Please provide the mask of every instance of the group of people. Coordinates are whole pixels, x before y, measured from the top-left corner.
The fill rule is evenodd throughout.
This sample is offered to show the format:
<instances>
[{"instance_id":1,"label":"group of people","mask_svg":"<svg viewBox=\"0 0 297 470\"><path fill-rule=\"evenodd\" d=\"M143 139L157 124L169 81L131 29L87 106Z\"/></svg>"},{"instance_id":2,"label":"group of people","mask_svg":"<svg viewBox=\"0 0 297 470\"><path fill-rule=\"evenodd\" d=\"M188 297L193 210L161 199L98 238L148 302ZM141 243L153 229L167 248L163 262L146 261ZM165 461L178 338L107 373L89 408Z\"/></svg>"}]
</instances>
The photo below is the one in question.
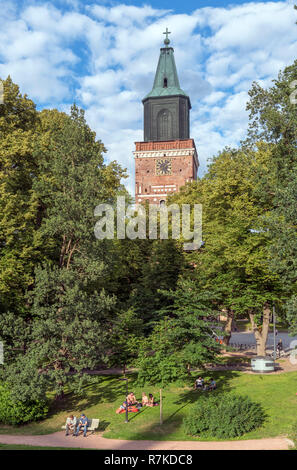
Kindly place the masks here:
<instances>
[{"instance_id":1,"label":"group of people","mask_svg":"<svg viewBox=\"0 0 297 470\"><path fill-rule=\"evenodd\" d=\"M75 416L72 415L68 416L66 420L66 431L65 435L68 436L71 432L74 437L78 436L78 435L82 427L83 429L83 436L85 437L87 436L88 420L88 419L85 414L82 414L78 421Z\"/></svg>"},{"instance_id":2,"label":"group of people","mask_svg":"<svg viewBox=\"0 0 297 470\"><path fill-rule=\"evenodd\" d=\"M155 403L154 396L152 394L146 395L145 392L142 392L142 407L147 406L152 407L158 405L158 403Z\"/></svg>"},{"instance_id":3,"label":"group of people","mask_svg":"<svg viewBox=\"0 0 297 470\"><path fill-rule=\"evenodd\" d=\"M206 383L202 377L200 375L195 381L195 382L194 386L195 390L212 391L216 389L217 387L216 381L212 378L211 378L209 383Z\"/></svg>"},{"instance_id":4,"label":"group of people","mask_svg":"<svg viewBox=\"0 0 297 470\"><path fill-rule=\"evenodd\" d=\"M142 393L142 398L141 402L137 401L137 400L134 393L130 392L127 396L125 401L122 404L116 411L117 414L122 413L128 409L128 412L134 412L139 411L140 408L145 406L152 407L158 405L155 401L154 397L151 393L147 396L145 392Z\"/></svg>"}]
</instances>

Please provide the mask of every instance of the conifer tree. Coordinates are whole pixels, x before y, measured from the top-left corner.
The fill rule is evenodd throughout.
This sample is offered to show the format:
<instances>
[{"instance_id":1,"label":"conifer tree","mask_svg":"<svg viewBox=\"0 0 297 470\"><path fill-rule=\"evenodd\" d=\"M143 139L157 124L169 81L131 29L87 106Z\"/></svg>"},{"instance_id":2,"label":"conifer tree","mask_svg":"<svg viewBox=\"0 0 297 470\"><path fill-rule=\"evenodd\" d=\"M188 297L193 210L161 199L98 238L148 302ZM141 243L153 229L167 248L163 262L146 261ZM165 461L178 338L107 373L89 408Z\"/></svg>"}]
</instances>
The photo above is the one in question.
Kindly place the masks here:
<instances>
[{"instance_id":1,"label":"conifer tree","mask_svg":"<svg viewBox=\"0 0 297 470\"><path fill-rule=\"evenodd\" d=\"M87 125L82 111L73 105L70 116L53 111L44 112L41 116L43 131L34 148L39 161L40 172L39 177L34 180L33 186L45 211L40 230L44 237L55 241L51 259L40 264L35 271L34 287L27 297L32 313L30 340L25 353L7 365L5 378L9 385L24 397L39 398L45 392L45 388L51 388L58 397L63 397L65 386L79 387L87 377L83 370L93 368L104 359L107 345L107 328L114 302L114 298L106 294L101 283L101 278L105 272L104 257L109 245L103 240L97 240L94 235L94 208L101 202L112 202L118 190L122 190L120 182L123 172L118 165L112 163L108 166L104 165L103 157L104 147ZM32 383L39 384L33 391Z\"/></svg>"},{"instance_id":2,"label":"conifer tree","mask_svg":"<svg viewBox=\"0 0 297 470\"><path fill-rule=\"evenodd\" d=\"M219 346L213 335L212 322L214 314L209 293L200 291L196 282L188 279L181 278L178 282L176 290L162 293L171 299L171 305L162 309L160 322L156 322L153 332L143 344L139 356L139 367L138 382L161 383L165 385L178 379L184 379L190 375L191 368L203 367L208 363L212 363L219 351Z\"/></svg>"}]
</instances>

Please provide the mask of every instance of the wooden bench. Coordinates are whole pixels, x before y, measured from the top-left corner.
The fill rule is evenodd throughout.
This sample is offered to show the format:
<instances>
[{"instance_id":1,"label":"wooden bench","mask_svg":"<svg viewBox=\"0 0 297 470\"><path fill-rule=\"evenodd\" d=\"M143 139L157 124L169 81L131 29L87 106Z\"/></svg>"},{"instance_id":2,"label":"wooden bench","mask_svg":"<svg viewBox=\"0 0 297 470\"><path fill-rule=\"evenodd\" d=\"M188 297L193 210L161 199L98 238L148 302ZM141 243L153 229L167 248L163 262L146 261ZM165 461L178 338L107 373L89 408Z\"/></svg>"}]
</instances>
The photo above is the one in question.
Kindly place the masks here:
<instances>
[{"instance_id":1,"label":"wooden bench","mask_svg":"<svg viewBox=\"0 0 297 470\"><path fill-rule=\"evenodd\" d=\"M91 434L94 434L95 430L99 427L99 424L100 420L98 419L89 419L88 422L87 432L89 432L89 430ZM62 428L64 430L66 430L66 425L63 425ZM76 428L77 426L79 421L78 419L77 423Z\"/></svg>"}]
</instances>

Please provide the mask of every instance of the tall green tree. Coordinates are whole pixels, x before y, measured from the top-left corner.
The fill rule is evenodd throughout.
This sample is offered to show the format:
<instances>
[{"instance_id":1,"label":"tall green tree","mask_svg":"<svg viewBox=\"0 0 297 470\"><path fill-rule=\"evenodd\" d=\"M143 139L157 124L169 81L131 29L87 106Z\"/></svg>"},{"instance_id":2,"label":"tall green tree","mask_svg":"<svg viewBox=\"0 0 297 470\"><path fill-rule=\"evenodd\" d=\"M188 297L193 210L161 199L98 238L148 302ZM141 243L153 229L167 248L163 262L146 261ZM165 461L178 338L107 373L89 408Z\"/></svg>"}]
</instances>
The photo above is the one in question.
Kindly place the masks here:
<instances>
[{"instance_id":1,"label":"tall green tree","mask_svg":"<svg viewBox=\"0 0 297 470\"><path fill-rule=\"evenodd\" d=\"M171 300L172 304L162 310L162 319L156 323L153 332L143 344L140 353L138 363L139 367L138 382L161 383L165 385L176 380L189 377L191 368L204 367L206 363L212 363L219 351L219 347L213 336L212 324L213 310L210 304L209 293L201 292L195 282L188 279L180 278L176 290L164 292Z\"/></svg>"},{"instance_id":2,"label":"tall green tree","mask_svg":"<svg viewBox=\"0 0 297 470\"><path fill-rule=\"evenodd\" d=\"M125 377L127 366L134 365L138 357L139 349L143 336L143 320L137 316L132 307L128 310L119 312L117 316L112 320L110 327L109 341L108 360L108 365L112 367L121 367Z\"/></svg>"},{"instance_id":3,"label":"tall green tree","mask_svg":"<svg viewBox=\"0 0 297 470\"><path fill-rule=\"evenodd\" d=\"M274 179L274 173L269 146L260 143L255 151L244 149L233 150L227 149L217 156L209 167L207 174L198 182L185 187L173 200L179 203L201 203L203 208L203 236L204 246L199 250L187 255L188 262L195 268L189 271L189 276L197 282L201 288L212 292L214 310L220 310L228 317L225 326L225 341L227 345L231 334L231 327L233 319L239 316L250 318L256 338L258 353L264 355L268 332L270 311L273 303L279 296L281 291L277 275L269 269L269 236L262 216L271 210L273 195L271 191Z\"/></svg>"},{"instance_id":4,"label":"tall green tree","mask_svg":"<svg viewBox=\"0 0 297 470\"><path fill-rule=\"evenodd\" d=\"M281 71L271 87L265 90L255 82L250 92L250 100L248 106L250 113L249 146L260 138L268 143L272 144L271 149L272 160L276 168L276 181L273 204L274 208L268 219L269 232L272 241L271 250L271 269L278 272L289 300L288 305L288 319L291 324L295 323L292 307L297 297L297 166L297 103L296 96L297 74L297 60L292 65Z\"/></svg>"},{"instance_id":5,"label":"tall green tree","mask_svg":"<svg viewBox=\"0 0 297 470\"><path fill-rule=\"evenodd\" d=\"M103 159L104 147L86 123L83 112L73 105L70 116L53 111L45 111L41 116L43 131L35 145L34 151L38 157L40 169L39 177L34 180L33 187L37 194L44 213L40 229L43 236L56 241L51 259L37 267L35 273L34 287L27 297L32 314L30 341L25 354L10 363L6 371L6 380L15 390L22 391L22 396L32 396L32 381L42 384L35 391L36 398L44 392L44 387L51 387L55 392L57 397L62 397L66 384L77 388L87 378L83 370L93 368L103 359L108 342L107 333L112 309L115 302L113 298L104 292L101 279L105 274L104 258L109 246L104 240L97 240L94 235L94 208L100 203L113 201L118 191L123 191L120 181L125 172L115 163L106 166Z\"/></svg>"},{"instance_id":6,"label":"tall green tree","mask_svg":"<svg viewBox=\"0 0 297 470\"><path fill-rule=\"evenodd\" d=\"M164 294L164 291L175 290L177 285L178 279L183 267L184 261L181 248L174 240L161 240L147 241L148 245L148 249L141 261L140 275L137 283L135 284L131 299L137 313L143 320L145 324L145 331L150 332L155 321L162 318L162 308L168 306L171 302L170 298Z\"/></svg>"},{"instance_id":7,"label":"tall green tree","mask_svg":"<svg viewBox=\"0 0 297 470\"><path fill-rule=\"evenodd\" d=\"M34 152L34 148L40 124L38 113L34 103L26 96L21 94L17 85L9 77L3 81L4 91L4 103L0 105L0 313L6 313L9 309L25 314L26 310L24 295L27 289L33 284L35 263L46 256L47 241L43 239L39 230L40 225L38 196L33 187L33 181L39 174L38 159Z\"/></svg>"}]
</instances>

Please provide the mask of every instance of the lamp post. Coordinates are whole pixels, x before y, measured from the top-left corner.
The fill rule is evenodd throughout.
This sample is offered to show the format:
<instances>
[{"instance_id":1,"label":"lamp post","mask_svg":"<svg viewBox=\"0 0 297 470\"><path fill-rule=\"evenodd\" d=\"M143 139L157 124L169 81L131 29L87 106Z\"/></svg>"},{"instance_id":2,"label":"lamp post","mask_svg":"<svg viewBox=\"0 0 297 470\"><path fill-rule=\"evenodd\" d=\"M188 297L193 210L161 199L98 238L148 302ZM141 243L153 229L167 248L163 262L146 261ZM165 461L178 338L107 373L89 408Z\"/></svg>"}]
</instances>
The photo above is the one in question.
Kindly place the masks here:
<instances>
[{"instance_id":1,"label":"lamp post","mask_svg":"<svg viewBox=\"0 0 297 470\"><path fill-rule=\"evenodd\" d=\"M126 397L125 404L126 402L125 417L125 423L128 423L129 422L128 417L128 399L127 401L128 393L128 378L121 378L118 380L126 381Z\"/></svg>"},{"instance_id":2,"label":"lamp post","mask_svg":"<svg viewBox=\"0 0 297 470\"><path fill-rule=\"evenodd\" d=\"M275 305L273 305L273 326L274 342L274 352L273 356L274 358L274 362L276 359L276 318L275 309Z\"/></svg>"}]
</instances>

